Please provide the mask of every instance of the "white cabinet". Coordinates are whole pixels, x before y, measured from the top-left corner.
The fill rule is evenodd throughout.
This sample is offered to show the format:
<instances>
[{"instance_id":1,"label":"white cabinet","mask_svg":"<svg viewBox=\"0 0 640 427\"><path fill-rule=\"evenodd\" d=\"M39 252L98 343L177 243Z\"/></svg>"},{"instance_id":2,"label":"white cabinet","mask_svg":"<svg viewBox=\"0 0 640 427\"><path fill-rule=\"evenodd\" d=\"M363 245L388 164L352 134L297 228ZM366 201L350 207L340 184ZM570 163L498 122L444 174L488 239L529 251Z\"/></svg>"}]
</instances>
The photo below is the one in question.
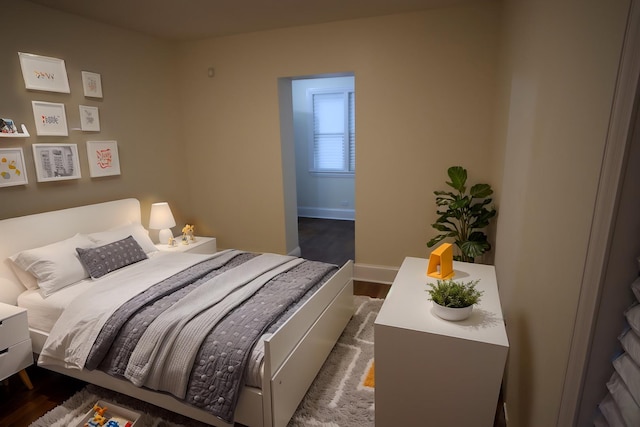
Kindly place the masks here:
<instances>
[{"instance_id":1,"label":"white cabinet","mask_svg":"<svg viewBox=\"0 0 640 427\"><path fill-rule=\"evenodd\" d=\"M457 322L442 320L431 312L432 302L428 300L427 283L437 281L426 275L428 260L408 257L404 261L377 317L374 325L375 359L375 427L413 426L454 427L492 427L508 350L508 342L498 292L494 266L454 262L455 280L466 282L480 278L477 288L484 292L481 302L474 307L472 315L468 319Z\"/></svg>"},{"instance_id":2,"label":"white cabinet","mask_svg":"<svg viewBox=\"0 0 640 427\"><path fill-rule=\"evenodd\" d=\"M25 309L11 305L0 303L0 381L16 373L20 373L21 378L27 387L31 389L31 384L25 370L23 369L33 364L33 357L31 341L29 334L27 319L27 313Z\"/></svg>"},{"instance_id":3,"label":"white cabinet","mask_svg":"<svg viewBox=\"0 0 640 427\"><path fill-rule=\"evenodd\" d=\"M195 241L190 241L188 245L183 244L180 237L176 238L176 246L171 246L164 244L159 244L155 246L161 251L176 252L185 252L203 254L212 254L217 252L217 245L216 238L210 237L195 236Z\"/></svg>"}]
</instances>

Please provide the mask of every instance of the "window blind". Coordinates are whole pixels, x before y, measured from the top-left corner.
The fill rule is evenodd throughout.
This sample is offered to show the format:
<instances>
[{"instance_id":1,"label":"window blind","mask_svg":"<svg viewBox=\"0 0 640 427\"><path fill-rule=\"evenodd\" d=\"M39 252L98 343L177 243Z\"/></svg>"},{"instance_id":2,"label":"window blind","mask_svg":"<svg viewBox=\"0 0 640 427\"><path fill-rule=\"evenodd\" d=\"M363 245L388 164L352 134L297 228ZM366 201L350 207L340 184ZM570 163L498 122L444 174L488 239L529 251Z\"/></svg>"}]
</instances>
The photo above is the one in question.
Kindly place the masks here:
<instances>
[{"instance_id":1,"label":"window blind","mask_svg":"<svg viewBox=\"0 0 640 427\"><path fill-rule=\"evenodd\" d=\"M353 91L347 90L312 93L313 126L312 157L312 163L311 170L318 172L342 172L353 173L355 169L355 99Z\"/></svg>"}]
</instances>

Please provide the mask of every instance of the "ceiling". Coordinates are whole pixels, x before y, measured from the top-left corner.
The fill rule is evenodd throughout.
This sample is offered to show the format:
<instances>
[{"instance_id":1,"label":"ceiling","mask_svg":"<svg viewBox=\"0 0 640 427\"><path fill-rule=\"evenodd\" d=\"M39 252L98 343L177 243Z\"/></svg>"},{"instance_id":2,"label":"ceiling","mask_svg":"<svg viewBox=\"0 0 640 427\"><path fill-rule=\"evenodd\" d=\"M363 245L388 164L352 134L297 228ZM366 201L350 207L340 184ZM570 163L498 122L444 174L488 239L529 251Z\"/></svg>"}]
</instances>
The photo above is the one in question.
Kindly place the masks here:
<instances>
[{"instance_id":1,"label":"ceiling","mask_svg":"<svg viewBox=\"0 0 640 427\"><path fill-rule=\"evenodd\" d=\"M484 1L482 0L178 0L109 0L105 1L87 0L30 0L31 2L118 27L169 40L182 41L193 40L280 28L386 15Z\"/></svg>"}]
</instances>

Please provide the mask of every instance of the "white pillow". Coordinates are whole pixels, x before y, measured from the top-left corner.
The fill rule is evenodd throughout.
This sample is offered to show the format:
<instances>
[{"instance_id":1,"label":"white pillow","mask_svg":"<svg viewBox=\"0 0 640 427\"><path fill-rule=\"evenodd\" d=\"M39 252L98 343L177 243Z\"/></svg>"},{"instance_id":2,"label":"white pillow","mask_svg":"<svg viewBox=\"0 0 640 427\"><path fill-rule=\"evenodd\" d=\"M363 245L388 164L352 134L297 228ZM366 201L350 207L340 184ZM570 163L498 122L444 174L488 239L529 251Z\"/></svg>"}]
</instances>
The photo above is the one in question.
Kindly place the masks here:
<instances>
[{"instance_id":1,"label":"white pillow","mask_svg":"<svg viewBox=\"0 0 640 427\"><path fill-rule=\"evenodd\" d=\"M29 290L33 290L38 288L37 279L31 274L25 271L21 268L14 262L10 259L9 264L17 277L22 284Z\"/></svg>"},{"instance_id":2,"label":"white pillow","mask_svg":"<svg viewBox=\"0 0 640 427\"><path fill-rule=\"evenodd\" d=\"M93 242L85 235L77 234L71 238L41 247L23 251L9 258L21 269L35 277L38 285L44 297L49 296L54 292L88 277L88 273L80 261L76 252L77 247L85 248L93 246Z\"/></svg>"},{"instance_id":3,"label":"white pillow","mask_svg":"<svg viewBox=\"0 0 640 427\"><path fill-rule=\"evenodd\" d=\"M131 235L138 243L147 254L158 250L148 235L148 231L140 224L132 223L106 231L89 234L88 237L96 244L100 246L121 240Z\"/></svg>"}]
</instances>

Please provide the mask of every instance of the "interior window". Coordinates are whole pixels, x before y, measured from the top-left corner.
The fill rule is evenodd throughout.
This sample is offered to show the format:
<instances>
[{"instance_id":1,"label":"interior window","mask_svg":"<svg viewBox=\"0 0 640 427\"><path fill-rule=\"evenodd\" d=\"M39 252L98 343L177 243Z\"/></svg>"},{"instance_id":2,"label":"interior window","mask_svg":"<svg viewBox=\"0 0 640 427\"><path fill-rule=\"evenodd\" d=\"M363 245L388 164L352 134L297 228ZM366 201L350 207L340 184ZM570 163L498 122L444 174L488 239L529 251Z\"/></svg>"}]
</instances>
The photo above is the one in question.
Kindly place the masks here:
<instances>
[{"instance_id":1,"label":"interior window","mask_svg":"<svg viewBox=\"0 0 640 427\"><path fill-rule=\"evenodd\" d=\"M355 98L353 89L333 89L310 89L309 93L312 106L313 134L311 140L311 146L310 172L324 172L353 174L355 170Z\"/></svg>"}]
</instances>

